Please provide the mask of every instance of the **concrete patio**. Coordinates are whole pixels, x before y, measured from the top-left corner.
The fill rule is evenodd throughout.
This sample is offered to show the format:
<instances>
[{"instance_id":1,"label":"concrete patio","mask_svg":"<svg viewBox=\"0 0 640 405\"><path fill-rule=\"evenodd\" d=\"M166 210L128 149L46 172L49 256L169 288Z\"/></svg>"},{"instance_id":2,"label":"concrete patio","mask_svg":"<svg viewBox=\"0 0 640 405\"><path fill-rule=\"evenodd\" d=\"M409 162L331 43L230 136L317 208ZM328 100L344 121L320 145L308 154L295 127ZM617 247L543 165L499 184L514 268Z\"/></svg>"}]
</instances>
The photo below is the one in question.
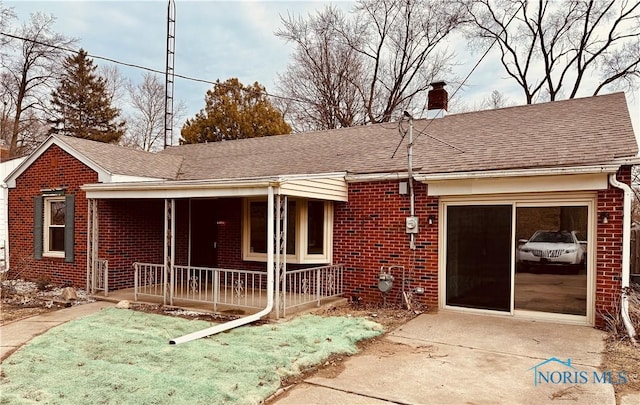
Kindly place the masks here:
<instances>
[{"instance_id":1,"label":"concrete patio","mask_svg":"<svg viewBox=\"0 0 640 405\"><path fill-rule=\"evenodd\" d=\"M401 404L436 404L463 403L486 404L536 404L566 402L585 404L616 404L612 384L593 382L593 372L600 373L601 355L604 345L604 332L588 327L441 311L437 314L424 314L409 322L376 343L378 349L372 347L346 361L342 372L334 378L318 375L309 378L274 401L279 404L333 404L337 403L366 404L396 403ZM559 371L584 372L588 380L579 384L534 382L534 367L554 357L564 362L571 358L572 369L555 361L546 364L546 371Z\"/></svg>"}]
</instances>

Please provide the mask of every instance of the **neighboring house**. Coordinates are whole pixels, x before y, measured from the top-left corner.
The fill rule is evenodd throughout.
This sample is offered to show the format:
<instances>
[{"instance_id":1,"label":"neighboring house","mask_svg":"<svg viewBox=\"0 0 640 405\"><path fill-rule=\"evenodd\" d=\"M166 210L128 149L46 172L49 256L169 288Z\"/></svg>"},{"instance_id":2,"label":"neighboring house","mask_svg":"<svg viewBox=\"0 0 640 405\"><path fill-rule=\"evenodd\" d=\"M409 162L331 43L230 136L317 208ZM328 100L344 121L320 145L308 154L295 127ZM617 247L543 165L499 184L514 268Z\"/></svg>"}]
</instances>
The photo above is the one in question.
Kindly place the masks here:
<instances>
[{"instance_id":1,"label":"neighboring house","mask_svg":"<svg viewBox=\"0 0 640 405\"><path fill-rule=\"evenodd\" d=\"M7 160L3 156L0 160L0 270L5 270L9 264L8 259L9 255L8 248L8 200L7 202L8 191L6 185L2 180L6 178L18 165L24 161L24 158L19 158Z\"/></svg>"},{"instance_id":2,"label":"neighboring house","mask_svg":"<svg viewBox=\"0 0 640 405\"><path fill-rule=\"evenodd\" d=\"M107 259L109 290L133 287L133 262L145 262L185 269L237 269L263 271L271 266L289 270L340 264L343 295L356 302L401 304L405 294L429 307L537 318L603 326L602 314L615 312L621 288L623 232L623 191L618 181L628 184L638 150L623 93L453 115L437 119L412 121L412 182L408 182L408 121L315 132L173 147L155 154L74 138L52 136L8 176L11 261L21 265L21 274L28 278L49 277L54 283L92 284L91 275L98 260ZM534 269L520 268L518 251L537 230L567 230L579 235L580 261L567 266L558 258L574 248L538 248ZM278 207L275 232L269 226ZM300 282L301 291L310 286L307 278ZM191 288L202 278L188 278Z\"/></svg>"}]
</instances>

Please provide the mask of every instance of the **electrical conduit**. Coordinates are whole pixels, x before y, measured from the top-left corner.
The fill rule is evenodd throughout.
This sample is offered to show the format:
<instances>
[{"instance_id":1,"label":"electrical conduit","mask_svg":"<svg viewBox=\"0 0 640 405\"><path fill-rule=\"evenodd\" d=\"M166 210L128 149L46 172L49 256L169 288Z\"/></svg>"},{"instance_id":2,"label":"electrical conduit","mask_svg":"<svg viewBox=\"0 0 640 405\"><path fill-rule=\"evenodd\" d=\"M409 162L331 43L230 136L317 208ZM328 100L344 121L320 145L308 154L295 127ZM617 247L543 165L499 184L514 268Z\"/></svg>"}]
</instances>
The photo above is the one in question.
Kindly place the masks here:
<instances>
[{"instance_id":1,"label":"electrical conduit","mask_svg":"<svg viewBox=\"0 0 640 405\"><path fill-rule=\"evenodd\" d=\"M632 191L629 185L618 181L614 172L609 175L609 181L612 186L620 189L624 192L623 207L623 233L622 256L622 277L621 310L620 308L623 323L632 342L636 345L636 332L630 319L628 309L629 305L628 300L628 293L630 282L630 251L631 229L631 215Z\"/></svg>"},{"instance_id":2,"label":"electrical conduit","mask_svg":"<svg viewBox=\"0 0 640 405\"><path fill-rule=\"evenodd\" d=\"M274 299L274 255L274 197L273 186L268 186L267 227L267 306L258 313L198 331L170 340L169 344L180 344L222 332L251 323L270 313L273 307Z\"/></svg>"}]
</instances>

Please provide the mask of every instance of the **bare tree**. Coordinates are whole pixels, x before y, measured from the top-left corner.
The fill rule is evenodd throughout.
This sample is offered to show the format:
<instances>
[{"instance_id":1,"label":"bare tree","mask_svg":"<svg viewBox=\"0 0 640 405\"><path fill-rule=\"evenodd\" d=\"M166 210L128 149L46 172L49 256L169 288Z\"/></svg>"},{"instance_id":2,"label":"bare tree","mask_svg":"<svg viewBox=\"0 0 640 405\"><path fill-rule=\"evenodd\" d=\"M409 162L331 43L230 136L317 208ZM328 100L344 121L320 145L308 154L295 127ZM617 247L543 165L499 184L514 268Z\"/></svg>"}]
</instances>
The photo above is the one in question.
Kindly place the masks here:
<instances>
[{"instance_id":1,"label":"bare tree","mask_svg":"<svg viewBox=\"0 0 640 405\"><path fill-rule=\"evenodd\" d=\"M56 75L59 71L64 52L61 48L71 46L75 41L53 31L52 27L55 21L53 16L40 13L31 14L29 21L16 30L17 44L14 51L10 54L4 62L2 68L2 94L7 98L2 102L6 107L10 108L12 117L10 131L6 133L10 156L16 156L28 151L22 143L22 133L25 124L31 128L35 117L40 117L44 120L44 113L47 109L49 91L57 79ZM46 131L40 135L46 135Z\"/></svg>"},{"instance_id":2,"label":"bare tree","mask_svg":"<svg viewBox=\"0 0 640 405\"><path fill-rule=\"evenodd\" d=\"M106 90L108 95L109 101L112 105L120 104L124 101L128 80L122 74L117 65L113 64L106 64L104 65L99 65L97 71L98 75L104 78L106 82Z\"/></svg>"},{"instance_id":3,"label":"bare tree","mask_svg":"<svg viewBox=\"0 0 640 405\"><path fill-rule=\"evenodd\" d=\"M508 76L514 79L523 91L527 103L531 104L539 99L552 101L561 98L575 98L580 92L589 91L595 96L607 86L634 88L640 73L640 2L624 0L575 0L568 2L513 0L462 0L473 20L468 33L471 43L484 48L495 41L499 47L502 65Z\"/></svg>"},{"instance_id":4,"label":"bare tree","mask_svg":"<svg viewBox=\"0 0 640 405\"><path fill-rule=\"evenodd\" d=\"M514 103L506 96L501 92L497 90L493 90L489 95L478 101L471 102L463 100L461 96L455 96L453 102L450 99L448 111L452 113L460 113L502 108L514 105Z\"/></svg>"},{"instance_id":5,"label":"bare tree","mask_svg":"<svg viewBox=\"0 0 640 405\"><path fill-rule=\"evenodd\" d=\"M279 76L278 92L287 96L277 101L286 119L292 123L296 131L334 129L364 123L363 105L358 88L358 83L363 75L361 56L340 36L349 31L350 27L343 13L334 6L329 6L307 20L290 16L282 19L283 28L275 34L280 37L297 45L286 72Z\"/></svg>"},{"instance_id":6,"label":"bare tree","mask_svg":"<svg viewBox=\"0 0 640 405\"><path fill-rule=\"evenodd\" d=\"M297 47L293 62L281 77L280 92L290 98L287 112L309 109L309 113L330 117L322 128L388 121L403 110L423 110L430 83L449 75L454 55L446 49L444 41L465 19L465 9L461 5L443 1L413 0L360 0L348 19L331 7L305 20L283 19L284 28L276 34L294 43ZM312 101L314 97L324 105L324 110L318 109Z\"/></svg>"},{"instance_id":7,"label":"bare tree","mask_svg":"<svg viewBox=\"0 0 640 405\"><path fill-rule=\"evenodd\" d=\"M367 114L370 122L388 122L393 114L403 110L417 110L424 111L425 97L431 82L449 75L454 55L446 49L444 41L454 30L464 23L466 16L463 8L454 2L421 0L364 0L359 2L356 8L357 24L356 32L364 36L364 40L352 44L365 58L367 87L362 89Z\"/></svg>"},{"instance_id":8,"label":"bare tree","mask_svg":"<svg viewBox=\"0 0 640 405\"><path fill-rule=\"evenodd\" d=\"M165 86L164 81L150 73L144 73L142 82L138 84L128 82L125 87L130 101L129 116L128 120L129 128L123 142L126 146L148 151L156 151L162 149L164 142ZM181 120L184 115L186 109L183 102L174 103L174 120Z\"/></svg>"},{"instance_id":9,"label":"bare tree","mask_svg":"<svg viewBox=\"0 0 640 405\"><path fill-rule=\"evenodd\" d=\"M497 90L493 90L491 94L483 100L480 109L486 110L487 109L495 109L507 107L513 104L509 100L504 94Z\"/></svg>"},{"instance_id":10,"label":"bare tree","mask_svg":"<svg viewBox=\"0 0 640 405\"><path fill-rule=\"evenodd\" d=\"M16 15L12 8L6 8L1 0L0 2L0 32L7 33L10 29L12 24L16 17ZM0 35L0 61L4 66L4 61L7 56L7 53L11 46L11 37L4 35Z\"/></svg>"}]
</instances>

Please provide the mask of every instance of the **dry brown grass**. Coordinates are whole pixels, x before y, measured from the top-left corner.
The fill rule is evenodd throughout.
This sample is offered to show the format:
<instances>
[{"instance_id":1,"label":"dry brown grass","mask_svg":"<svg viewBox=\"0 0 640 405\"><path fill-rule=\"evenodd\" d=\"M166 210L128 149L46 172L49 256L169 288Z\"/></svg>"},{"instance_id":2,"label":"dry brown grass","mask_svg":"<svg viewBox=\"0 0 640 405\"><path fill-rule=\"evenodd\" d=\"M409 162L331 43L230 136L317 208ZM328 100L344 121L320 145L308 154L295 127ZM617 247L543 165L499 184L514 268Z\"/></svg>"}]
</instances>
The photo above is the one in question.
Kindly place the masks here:
<instances>
[{"instance_id":1,"label":"dry brown grass","mask_svg":"<svg viewBox=\"0 0 640 405\"><path fill-rule=\"evenodd\" d=\"M633 344L624 325L621 313L607 314L604 317L607 322L608 336L603 357L602 370L625 371L628 380L626 384L613 385L618 399L627 393L636 392L640 392L640 344ZM629 312L629 316L636 332L640 332L640 286L636 284L634 287L628 289Z\"/></svg>"}]
</instances>

